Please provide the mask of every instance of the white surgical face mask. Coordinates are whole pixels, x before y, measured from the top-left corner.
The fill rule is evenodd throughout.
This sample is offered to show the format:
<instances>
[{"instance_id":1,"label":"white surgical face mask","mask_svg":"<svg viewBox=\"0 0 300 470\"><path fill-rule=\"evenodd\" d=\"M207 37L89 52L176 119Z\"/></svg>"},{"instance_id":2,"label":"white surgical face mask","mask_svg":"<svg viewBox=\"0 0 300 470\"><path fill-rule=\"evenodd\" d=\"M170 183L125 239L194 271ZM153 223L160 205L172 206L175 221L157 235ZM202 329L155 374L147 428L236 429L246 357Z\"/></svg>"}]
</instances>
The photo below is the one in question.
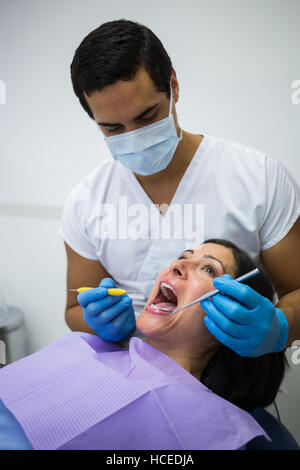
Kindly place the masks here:
<instances>
[{"instance_id":1,"label":"white surgical face mask","mask_svg":"<svg viewBox=\"0 0 300 470\"><path fill-rule=\"evenodd\" d=\"M182 131L179 139L178 138L173 116L171 111L172 107L172 88L170 84L171 94L169 112L168 117L133 131L104 138L111 152L114 159L119 161L128 168L139 175L150 175L161 171L166 168L172 159L179 142L182 138Z\"/></svg>"}]
</instances>

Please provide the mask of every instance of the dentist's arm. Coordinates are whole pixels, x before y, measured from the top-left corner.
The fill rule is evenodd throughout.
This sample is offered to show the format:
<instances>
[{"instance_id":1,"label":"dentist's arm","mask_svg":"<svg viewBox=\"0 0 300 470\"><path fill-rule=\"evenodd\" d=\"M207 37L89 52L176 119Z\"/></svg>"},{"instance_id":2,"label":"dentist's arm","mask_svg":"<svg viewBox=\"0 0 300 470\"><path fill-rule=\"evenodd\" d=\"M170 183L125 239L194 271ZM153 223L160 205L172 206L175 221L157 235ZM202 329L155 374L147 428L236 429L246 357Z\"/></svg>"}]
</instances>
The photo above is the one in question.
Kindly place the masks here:
<instances>
[{"instance_id":1,"label":"dentist's arm","mask_svg":"<svg viewBox=\"0 0 300 470\"><path fill-rule=\"evenodd\" d=\"M107 287L118 287L98 260L90 260L82 257L75 252L65 243L67 258L67 288L75 288L87 286L96 288L80 293L67 291L67 304L65 312L65 318L68 325L73 331L82 331L99 335L105 341L119 342L128 339L134 332L136 328L135 316L130 297L126 294L122 296L108 296Z\"/></svg>"},{"instance_id":2,"label":"dentist's arm","mask_svg":"<svg viewBox=\"0 0 300 470\"><path fill-rule=\"evenodd\" d=\"M261 258L264 265L269 274L272 281L278 294L279 300L276 306L283 312L289 324L289 332L287 340L286 347L290 347L295 340L300 340L300 217L285 237L278 243L269 249L261 252Z\"/></svg>"},{"instance_id":3,"label":"dentist's arm","mask_svg":"<svg viewBox=\"0 0 300 470\"><path fill-rule=\"evenodd\" d=\"M82 257L73 250L72 250L68 244L64 242L67 258L67 271L66 288L77 288L86 286L93 287L98 286L101 280L109 275L105 269L98 260L92 260ZM78 293L69 291L67 289L67 296L65 312L65 320L67 324L72 331L81 331L96 334L96 333L84 320L82 307L78 303L77 299Z\"/></svg>"}]
</instances>

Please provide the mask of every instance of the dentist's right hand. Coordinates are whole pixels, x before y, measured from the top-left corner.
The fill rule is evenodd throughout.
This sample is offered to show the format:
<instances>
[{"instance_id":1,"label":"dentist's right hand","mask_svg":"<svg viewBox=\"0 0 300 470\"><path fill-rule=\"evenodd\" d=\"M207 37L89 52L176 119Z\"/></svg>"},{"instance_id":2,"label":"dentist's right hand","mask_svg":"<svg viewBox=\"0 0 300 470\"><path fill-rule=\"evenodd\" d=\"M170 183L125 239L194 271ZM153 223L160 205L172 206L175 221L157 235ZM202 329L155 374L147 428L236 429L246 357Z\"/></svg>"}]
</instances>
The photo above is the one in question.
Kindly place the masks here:
<instances>
[{"instance_id":1,"label":"dentist's right hand","mask_svg":"<svg viewBox=\"0 0 300 470\"><path fill-rule=\"evenodd\" d=\"M113 342L121 341L129 338L134 332L136 328L136 324L134 312L132 305L132 299L126 294L119 296L112 296L108 295L108 288L118 288L112 278L103 278L98 288L91 289L78 293L77 300L83 309L84 316L84 320L104 341Z\"/></svg>"}]
</instances>

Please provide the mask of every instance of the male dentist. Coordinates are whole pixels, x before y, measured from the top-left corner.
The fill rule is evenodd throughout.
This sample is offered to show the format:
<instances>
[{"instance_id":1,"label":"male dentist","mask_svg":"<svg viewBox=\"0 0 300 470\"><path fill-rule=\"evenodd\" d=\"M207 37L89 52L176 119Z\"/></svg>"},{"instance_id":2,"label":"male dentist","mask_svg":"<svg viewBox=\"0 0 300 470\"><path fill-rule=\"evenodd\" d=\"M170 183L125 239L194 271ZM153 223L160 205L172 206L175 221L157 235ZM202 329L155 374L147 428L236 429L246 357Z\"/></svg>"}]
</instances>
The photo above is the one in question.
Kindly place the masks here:
<instances>
[{"instance_id":1,"label":"male dentist","mask_svg":"<svg viewBox=\"0 0 300 470\"><path fill-rule=\"evenodd\" d=\"M154 206L156 229L175 205L203 205L203 236L194 240L194 247L210 237L228 239L253 256L261 259L275 286L279 300L276 307L258 294L254 295L250 287L240 284L227 275L215 279L214 283L225 295L217 295L203 307L207 314L206 326L217 339L240 355L252 357L283 350L300 337L300 194L298 185L286 169L274 158L248 146L204 134L192 134L180 128L175 105L179 98L179 84L170 59L162 44L152 31L138 23L124 19L103 24L85 37L75 52L71 67L71 74L74 91L84 109L102 133L113 158L102 162L73 189L65 204L60 232L64 240L67 256L67 289L84 286L99 287L79 294L68 292L65 319L71 330L91 332L108 341L122 341L137 333L135 319L142 309L158 274L184 251L186 240L173 238L168 240L149 236L151 231L144 228L140 237L123 234L109 237L103 235L99 210L108 204L118 210L125 200L129 208L141 205L152 213ZM126 289L130 295L115 297L107 296L107 288L115 286ZM191 215L192 225L195 230L197 220ZM124 227L124 220L119 217L118 224ZM236 323L243 326L236 331Z\"/></svg>"}]
</instances>

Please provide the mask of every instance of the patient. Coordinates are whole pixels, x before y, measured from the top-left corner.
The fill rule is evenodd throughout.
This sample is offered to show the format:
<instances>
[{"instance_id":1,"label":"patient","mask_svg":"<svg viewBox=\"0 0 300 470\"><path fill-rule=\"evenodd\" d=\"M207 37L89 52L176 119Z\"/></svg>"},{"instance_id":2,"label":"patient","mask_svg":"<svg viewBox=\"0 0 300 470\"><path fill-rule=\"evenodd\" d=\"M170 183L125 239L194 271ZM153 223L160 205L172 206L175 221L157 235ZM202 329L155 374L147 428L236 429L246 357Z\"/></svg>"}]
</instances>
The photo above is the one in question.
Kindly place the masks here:
<instances>
[{"instance_id":1,"label":"patient","mask_svg":"<svg viewBox=\"0 0 300 470\"><path fill-rule=\"evenodd\" d=\"M273 286L262 265L254 262L245 252L229 241L217 239L210 239L194 249L186 251L158 276L145 308L137 319L137 327L146 337L145 342L155 347L169 356L215 392L245 410L252 410L258 406L265 407L273 402L283 378L285 369L285 357L283 351L254 358L242 357L218 342L205 326L203 319L206 314L200 304L196 304L173 315L158 311L150 307L152 303L168 308L177 309L189 303L215 288L212 280L226 273L236 278L258 267L261 273L243 282L273 302L275 292ZM162 291L176 304L158 303L164 297L159 288L163 280L174 288L175 294L165 287Z\"/></svg>"},{"instance_id":2,"label":"patient","mask_svg":"<svg viewBox=\"0 0 300 470\"><path fill-rule=\"evenodd\" d=\"M284 374L284 352L275 353L256 358L242 358L219 343L206 328L203 318L205 314L200 303L174 314L158 312L155 305L178 308L214 289L213 279L226 273L235 278L255 268L256 264L245 253L229 242L222 240L209 240L192 250L186 251L159 275L145 307L137 319L137 327L146 336L144 341L135 337L130 338L128 350L116 344L106 342L97 336L80 332L71 333L40 351L3 368L0 373L0 410L9 422L8 428L18 427L14 434L16 440L10 441L9 448L62 449L239 449L257 436L269 437L246 410L266 406L274 400ZM272 284L260 265L261 273L247 281L248 285L272 301L274 292ZM0 415L0 449L1 445L1 419Z\"/></svg>"}]
</instances>

